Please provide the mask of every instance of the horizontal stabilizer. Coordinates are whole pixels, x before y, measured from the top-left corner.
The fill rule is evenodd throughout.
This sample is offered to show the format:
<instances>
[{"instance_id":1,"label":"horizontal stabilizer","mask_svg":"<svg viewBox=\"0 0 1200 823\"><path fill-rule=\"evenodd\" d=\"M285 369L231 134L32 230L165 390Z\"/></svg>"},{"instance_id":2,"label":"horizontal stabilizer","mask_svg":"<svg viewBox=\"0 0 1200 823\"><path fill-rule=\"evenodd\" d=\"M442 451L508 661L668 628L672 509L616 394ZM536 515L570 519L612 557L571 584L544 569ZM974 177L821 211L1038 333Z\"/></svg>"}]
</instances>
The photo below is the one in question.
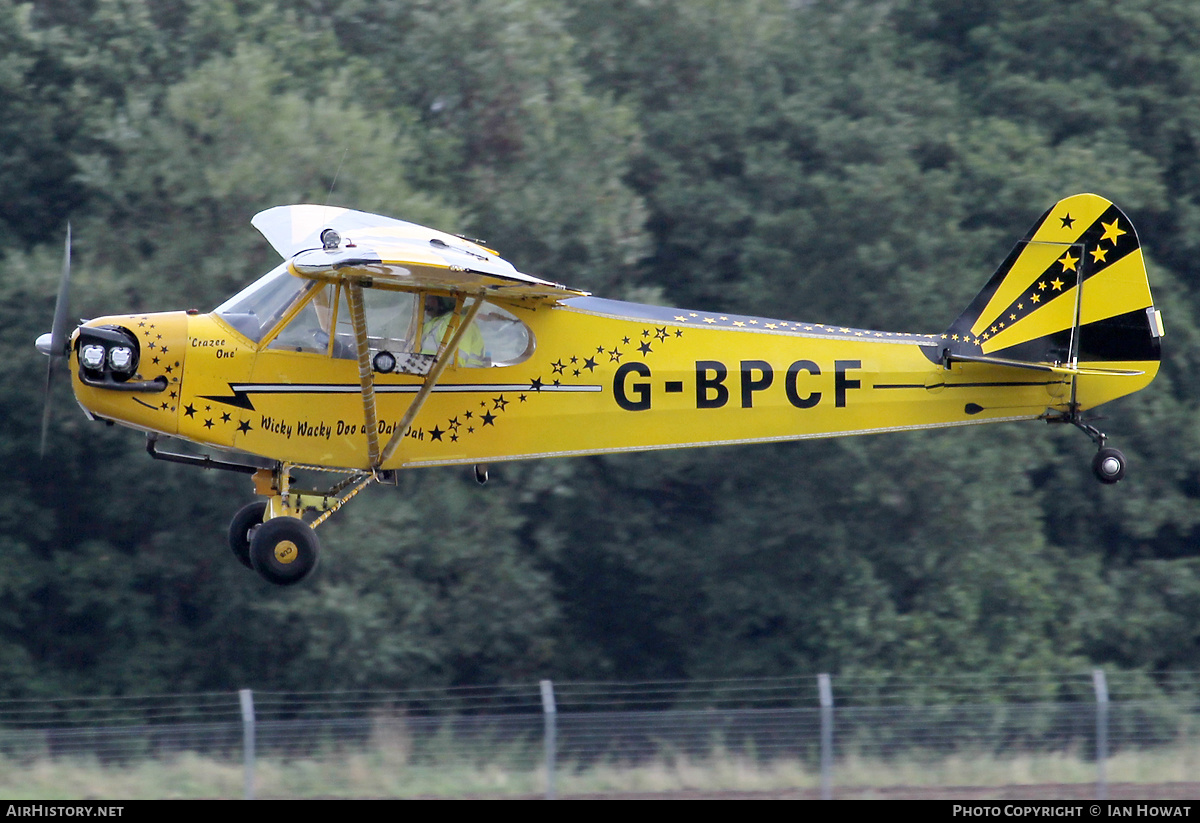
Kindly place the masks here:
<instances>
[{"instance_id":1,"label":"horizontal stabilizer","mask_svg":"<svg viewBox=\"0 0 1200 823\"><path fill-rule=\"evenodd\" d=\"M1141 370L1132 370L1085 367L1074 367L1056 363L1032 362L985 356L961 354L953 354L947 350L943 357L943 365L948 367L954 362L972 362L1007 367L1048 372L1074 376L1137 376L1146 373Z\"/></svg>"}]
</instances>

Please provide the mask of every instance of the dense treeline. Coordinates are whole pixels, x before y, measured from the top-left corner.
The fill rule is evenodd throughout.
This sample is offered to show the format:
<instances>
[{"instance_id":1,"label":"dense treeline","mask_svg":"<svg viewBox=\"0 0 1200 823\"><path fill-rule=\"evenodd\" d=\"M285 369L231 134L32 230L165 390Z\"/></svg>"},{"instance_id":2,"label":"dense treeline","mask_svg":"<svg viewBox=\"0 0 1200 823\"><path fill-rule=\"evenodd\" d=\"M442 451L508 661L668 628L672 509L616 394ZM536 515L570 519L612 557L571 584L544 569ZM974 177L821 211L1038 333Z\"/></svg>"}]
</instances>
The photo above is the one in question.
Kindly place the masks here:
<instances>
[{"instance_id":1,"label":"dense treeline","mask_svg":"<svg viewBox=\"0 0 1200 823\"><path fill-rule=\"evenodd\" d=\"M1200 668L1200 466L1195 285L1200 284L1200 7L1185 0L1031 2L704 0L462 0L364 3L353 0L0 0L0 333L9 366L0 374L7 503L0 516L0 683L6 696L257 688L443 685L537 678L691 678L812 672L1004 672L1108 666L1147 671ZM920 332L946 327L1034 219L1057 198L1091 190L1116 200L1137 222L1168 332L1164 368L1149 390L1114 404L1104 426L1131 460L1131 476L1117 487L1099 487L1086 468L1093 446L1075 431L1018 425L794 444L508 464L481 490L460 470L425 470L367 494L323 528L327 549L317 576L298 589L276 590L236 564L223 543L228 516L252 493L245 480L149 461L135 433L87 423L58 384L49 460L37 460L44 361L30 344L49 325L66 221L75 229L73 314L211 307L274 263L274 253L248 224L254 212L279 203L328 201L483 237L524 270L612 297Z\"/></svg>"}]
</instances>

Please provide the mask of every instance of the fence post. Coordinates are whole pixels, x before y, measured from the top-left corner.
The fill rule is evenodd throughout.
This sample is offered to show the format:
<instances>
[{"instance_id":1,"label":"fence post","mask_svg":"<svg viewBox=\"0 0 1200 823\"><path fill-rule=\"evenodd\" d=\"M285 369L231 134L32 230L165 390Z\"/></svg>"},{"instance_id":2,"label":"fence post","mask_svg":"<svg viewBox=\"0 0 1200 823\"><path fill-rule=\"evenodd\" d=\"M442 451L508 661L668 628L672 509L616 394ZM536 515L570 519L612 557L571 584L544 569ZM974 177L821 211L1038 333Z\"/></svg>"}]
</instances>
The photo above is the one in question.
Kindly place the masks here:
<instances>
[{"instance_id":1,"label":"fence post","mask_svg":"<svg viewBox=\"0 0 1200 823\"><path fill-rule=\"evenodd\" d=\"M1108 800L1108 793L1106 770L1106 763L1108 755L1108 718L1109 698L1105 675L1103 669L1093 669L1093 682L1096 700L1096 743L1097 777L1096 800Z\"/></svg>"},{"instance_id":2,"label":"fence post","mask_svg":"<svg viewBox=\"0 0 1200 823\"><path fill-rule=\"evenodd\" d=\"M255 718L252 691L248 689L241 689L239 693L243 730L244 782L244 799L249 800L255 799L254 788L255 753Z\"/></svg>"},{"instance_id":3,"label":"fence post","mask_svg":"<svg viewBox=\"0 0 1200 823\"><path fill-rule=\"evenodd\" d=\"M549 800L556 799L555 783L556 759L556 706L553 685L551 680L546 679L540 681L540 685L544 722L544 738L546 773L546 789L545 798Z\"/></svg>"},{"instance_id":4,"label":"fence post","mask_svg":"<svg viewBox=\"0 0 1200 823\"><path fill-rule=\"evenodd\" d=\"M833 733L833 702L830 675L826 673L818 674L818 684L821 713L821 751L820 760L821 776L820 780L821 788L821 798L827 800L832 799L832 770L833 766L832 755Z\"/></svg>"}]
</instances>

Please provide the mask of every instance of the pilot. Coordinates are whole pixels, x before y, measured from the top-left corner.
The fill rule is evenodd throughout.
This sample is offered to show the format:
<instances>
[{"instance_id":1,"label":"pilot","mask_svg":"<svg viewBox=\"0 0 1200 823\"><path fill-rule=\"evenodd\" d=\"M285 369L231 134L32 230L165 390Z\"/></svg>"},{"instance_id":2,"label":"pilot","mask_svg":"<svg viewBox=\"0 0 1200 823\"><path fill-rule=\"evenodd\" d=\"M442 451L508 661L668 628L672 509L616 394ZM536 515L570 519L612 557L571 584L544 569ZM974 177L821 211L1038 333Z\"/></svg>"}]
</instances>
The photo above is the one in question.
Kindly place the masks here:
<instances>
[{"instance_id":1,"label":"pilot","mask_svg":"<svg viewBox=\"0 0 1200 823\"><path fill-rule=\"evenodd\" d=\"M455 313L456 301L449 297L428 295L425 299L425 308L424 332L420 353L435 354ZM456 365L468 367L481 367L487 365L484 339L477 325L473 321L461 337L457 353Z\"/></svg>"}]
</instances>

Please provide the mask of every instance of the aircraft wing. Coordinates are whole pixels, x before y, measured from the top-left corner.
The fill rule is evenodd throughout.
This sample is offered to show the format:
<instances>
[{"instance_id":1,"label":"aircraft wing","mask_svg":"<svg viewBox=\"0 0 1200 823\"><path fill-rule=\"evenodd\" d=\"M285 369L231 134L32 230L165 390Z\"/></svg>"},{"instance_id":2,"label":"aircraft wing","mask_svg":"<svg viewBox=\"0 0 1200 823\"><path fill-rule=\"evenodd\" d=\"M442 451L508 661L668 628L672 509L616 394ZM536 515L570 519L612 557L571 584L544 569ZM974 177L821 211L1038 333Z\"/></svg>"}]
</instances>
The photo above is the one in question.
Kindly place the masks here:
<instances>
[{"instance_id":1,"label":"aircraft wing","mask_svg":"<svg viewBox=\"0 0 1200 823\"><path fill-rule=\"evenodd\" d=\"M588 294L520 272L510 263L488 248L457 236L404 221L343 208L308 205L279 206L259 213L251 222L288 261L290 270L298 276L322 280L354 280L365 286L385 284L404 289L497 294L520 298L559 299ZM337 248L325 249L319 235L330 227L342 237Z\"/></svg>"}]
</instances>

